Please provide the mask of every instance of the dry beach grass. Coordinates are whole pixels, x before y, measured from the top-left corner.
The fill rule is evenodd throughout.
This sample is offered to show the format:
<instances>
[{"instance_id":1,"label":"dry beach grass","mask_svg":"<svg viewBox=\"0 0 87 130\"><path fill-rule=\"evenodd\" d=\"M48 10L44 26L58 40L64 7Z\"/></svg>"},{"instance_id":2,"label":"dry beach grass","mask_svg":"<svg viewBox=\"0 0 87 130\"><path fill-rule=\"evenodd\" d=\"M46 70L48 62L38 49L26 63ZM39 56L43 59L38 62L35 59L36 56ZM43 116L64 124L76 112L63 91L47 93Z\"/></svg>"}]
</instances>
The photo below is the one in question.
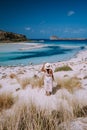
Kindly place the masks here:
<instances>
[{"instance_id":1,"label":"dry beach grass","mask_svg":"<svg viewBox=\"0 0 87 130\"><path fill-rule=\"evenodd\" d=\"M55 81L57 83L59 87L60 88L64 88L68 90L68 91L72 93L75 89L77 89L81 88L81 83L79 79L80 78L74 77L66 77L62 78L62 79L58 77L58 79L56 76Z\"/></svg>"},{"instance_id":2,"label":"dry beach grass","mask_svg":"<svg viewBox=\"0 0 87 130\"><path fill-rule=\"evenodd\" d=\"M54 85L53 92L51 96L46 96L44 92L43 83L43 73L35 73L31 75L32 70L28 69L28 67L19 67L19 69L24 70L26 70L25 73L21 73L19 74L18 72L18 68L16 68L17 71L16 71L12 73L13 67L12 69L9 73L7 70L7 77L3 78L0 79L0 126L0 130L86 130L87 118L87 70L86 66L84 72L84 67L85 63L79 64L79 63L75 61L71 67L72 68L68 71L64 71L64 67L61 72L54 72L55 84ZM15 91L19 88L20 87L19 91ZM38 66L37 70L41 68L39 67Z\"/></svg>"},{"instance_id":3,"label":"dry beach grass","mask_svg":"<svg viewBox=\"0 0 87 130\"><path fill-rule=\"evenodd\" d=\"M4 110L2 109L7 109L11 107L14 103L14 99L12 95L13 94L7 93L1 93L0 96L0 111Z\"/></svg>"},{"instance_id":4,"label":"dry beach grass","mask_svg":"<svg viewBox=\"0 0 87 130\"><path fill-rule=\"evenodd\" d=\"M10 114L7 116L5 115L6 113L3 115L2 114L3 122L0 120L0 130L45 130L43 129L50 130L60 130L60 124L63 122L67 122L77 118L78 116L78 112L81 118L82 117L87 113L87 112L85 113L85 112L84 109L81 109L79 112L78 109L75 109L75 112L73 112L74 115L73 116L67 111L62 107L61 106L61 111L52 111L50 114L45 111L47 110L43 110L43 111L35 106L35 105L31 103L30 105L26 104L28 105L22 105L24 104L15 106L14 105L15 109L14 114ZM69 125L68 123L67 128L69 130ZM84 113L85 114L82 114L82 112Z\"/></svg>"}]
</instances>

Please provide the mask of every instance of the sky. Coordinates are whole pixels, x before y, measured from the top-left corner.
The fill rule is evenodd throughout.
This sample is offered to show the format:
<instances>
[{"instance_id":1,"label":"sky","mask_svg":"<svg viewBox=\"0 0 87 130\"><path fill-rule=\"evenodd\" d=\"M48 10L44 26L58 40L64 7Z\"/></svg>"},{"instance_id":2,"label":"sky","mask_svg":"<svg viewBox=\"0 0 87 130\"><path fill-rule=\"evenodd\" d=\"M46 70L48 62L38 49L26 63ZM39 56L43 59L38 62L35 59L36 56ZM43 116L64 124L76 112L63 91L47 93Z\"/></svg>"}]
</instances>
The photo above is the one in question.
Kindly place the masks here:
<instances>
[{"instance_id":1,"label":"sky","mask_svg":"<svg viewBox=\"0 0 87 130\"><path fill-rule=\"evenodd\" d=\"M87 38L87 0L1 0L0 3L0 30L1 30L18 33L26 35L28 38L33 39L48 39L51 37L49 36L55 35L61 38L72 38L70 37L77 38L75 37Z\"/></svg>"}]
</instances>

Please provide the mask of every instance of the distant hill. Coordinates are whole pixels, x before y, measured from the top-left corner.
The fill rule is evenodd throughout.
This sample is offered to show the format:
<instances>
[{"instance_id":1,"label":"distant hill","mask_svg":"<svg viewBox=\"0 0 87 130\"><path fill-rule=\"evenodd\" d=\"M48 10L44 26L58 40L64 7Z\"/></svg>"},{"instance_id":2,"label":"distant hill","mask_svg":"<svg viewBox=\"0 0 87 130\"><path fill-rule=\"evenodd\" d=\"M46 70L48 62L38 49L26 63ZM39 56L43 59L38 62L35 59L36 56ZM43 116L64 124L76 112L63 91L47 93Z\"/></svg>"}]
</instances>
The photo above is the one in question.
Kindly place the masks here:
<instances>
[{"instance_id":1,"label":"distant hill","mask_svg":"<svg viewBox=\"0 0 87 130\"><path fill-rule=\"evenodd\" d=\"M25 35L13 33L14 32L8 32L0 30L0 42L16 42L27 41L28 40Z\"/></svg>"}]
</instances>

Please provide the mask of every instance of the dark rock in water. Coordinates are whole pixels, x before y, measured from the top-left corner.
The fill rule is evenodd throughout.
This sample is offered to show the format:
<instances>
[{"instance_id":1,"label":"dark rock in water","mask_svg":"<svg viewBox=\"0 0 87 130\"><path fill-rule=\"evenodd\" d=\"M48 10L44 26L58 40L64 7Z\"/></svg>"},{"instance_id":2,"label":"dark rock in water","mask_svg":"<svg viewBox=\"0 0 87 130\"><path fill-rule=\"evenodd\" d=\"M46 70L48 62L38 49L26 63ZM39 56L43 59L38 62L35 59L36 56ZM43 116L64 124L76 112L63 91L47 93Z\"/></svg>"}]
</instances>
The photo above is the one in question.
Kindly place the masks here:
<instances>
[{"instance_id":1,"label":"dark rock in water","mask_svg":"<svg viewBox=\"0 0 87 130\"><path fill-rule=\"evenodd\" d=\"M85 49L85 46L82 46L79 48L84 49Z\"/></svg>"},{"instance_id":2,"label":"dark rock in water","mask_svg":"<svg viewBox=\"0 0 87 130\"><path fill-rule=\"evenodd\" d=\"M0 30L0 42L14 42L27 41L28 40L25 35L13 33L14 32L8 32Z\"/></svg>"},{"instance_id":3,"label":"dark rock in water","mask_svg":"<svg viewBox=\"0 0 87 130\"><path fill-rule=\"evenodd\" d=\"M57 36L53 35L55 36L51 36L50 39L50 40L54 40L67 41L81 41L86 40L87 42L87 38L61 38Z\"/></svg>"},{"instance_id":4,"label":"dark rock in water","mask_svg":"<svg viewBox=\"0 0 87 130\"><path fill-rule=\"evenodd\" d=\"M51 35L50 40L58 40L58 37L56 36L52 36Z\"/></svg>"}]
</instances>

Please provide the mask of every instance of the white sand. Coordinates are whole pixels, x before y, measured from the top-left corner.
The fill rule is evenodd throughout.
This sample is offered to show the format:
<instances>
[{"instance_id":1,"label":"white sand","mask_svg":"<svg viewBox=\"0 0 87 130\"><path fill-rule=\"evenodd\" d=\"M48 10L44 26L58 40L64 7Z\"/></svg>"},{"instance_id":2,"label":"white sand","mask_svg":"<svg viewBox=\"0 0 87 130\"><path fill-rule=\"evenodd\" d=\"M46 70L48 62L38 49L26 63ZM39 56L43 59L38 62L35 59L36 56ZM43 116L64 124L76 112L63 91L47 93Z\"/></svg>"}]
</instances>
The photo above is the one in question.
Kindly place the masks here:
<instances>
[{"instance_id":1,"label":"white sand","mask_svg":"<svg viewBox=\"0 0 87 130\"><path fill-rule=\"evenodd\" d=\"M38 75L39 77L43 75L43 74L40 70L42 66L43 65L27 66L7 67L0 67L0 85L2 86L0 89L0 94L3 93L12 93L15 98L18 97L19 101L28 103L26 102L32 101L36 106L41 108L42 109L46 109L49 111L57 110L61 110L61 105L65 109L71 113L72 113L73 109L73 102L79 103L81 107L87 105L87 77L85 80L84 77L87 76L87 51L82 51L84 52L80 52L76 57L76 58L71 59L68 61L54 63L52 64L53 70L54 71L57 66L61 66L66 65L68 64L73 70L74 71L69 71L63 72L65 71L59 72L55 72L53 76L62 78L65 76L63 75L68 75L69 77L73 77L75 76L79 78L81 78L82 88L75 91L73 94L68 92L66 89L61 89L57 90L55 94L53 94L50 96L46 96L45 94L44 87L40 88L32 88L32 86L31 85L27 85L25 89L22 89L22 87L20 83L24 81L24 79L31 77L35 76L33 75ZM19 78L20 82L18 82L17 79L13 78L13 79L10 78L10 74L11 74L14 73ZM21 88L17 91L15 90L19 88Z\"/></svg>"}]
</instances>

